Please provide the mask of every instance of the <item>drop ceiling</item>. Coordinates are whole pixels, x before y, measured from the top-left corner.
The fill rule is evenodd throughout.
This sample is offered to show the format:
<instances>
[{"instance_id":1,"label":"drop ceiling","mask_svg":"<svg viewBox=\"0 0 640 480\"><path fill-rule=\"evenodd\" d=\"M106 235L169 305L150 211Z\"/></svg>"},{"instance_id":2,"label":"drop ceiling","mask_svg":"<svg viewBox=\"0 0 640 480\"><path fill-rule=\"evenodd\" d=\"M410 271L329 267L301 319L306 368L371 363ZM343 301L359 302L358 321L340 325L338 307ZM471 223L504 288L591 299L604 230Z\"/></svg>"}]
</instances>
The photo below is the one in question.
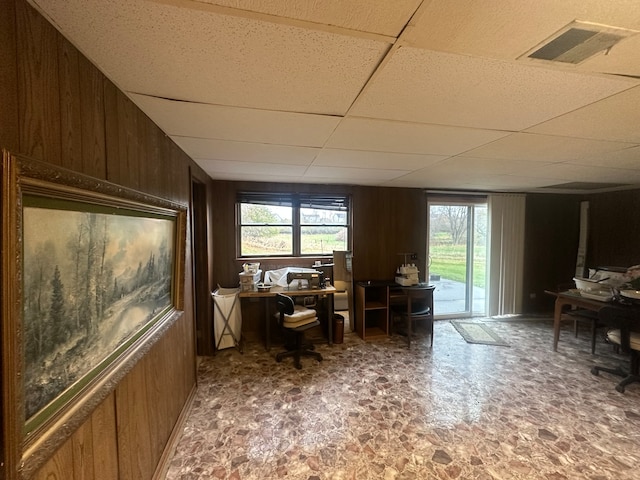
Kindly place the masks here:
<instances>
[{"instance_id":1,"label":"drop ceiling","mask_svg":"<svg viewBox=\"0 0 640 480\"><path fill-rule=\"evenodd\" d=\"M537 2L461 0L85 0L29 0L57 28L214 179L324 184L349 184L475 191L578 192L640 187L640 34L640 10L636 0L541 0ZM628 36L614 46L576 64L539 60L526 55L577 23L625 29Z\"/></svg>"}]
</instances>

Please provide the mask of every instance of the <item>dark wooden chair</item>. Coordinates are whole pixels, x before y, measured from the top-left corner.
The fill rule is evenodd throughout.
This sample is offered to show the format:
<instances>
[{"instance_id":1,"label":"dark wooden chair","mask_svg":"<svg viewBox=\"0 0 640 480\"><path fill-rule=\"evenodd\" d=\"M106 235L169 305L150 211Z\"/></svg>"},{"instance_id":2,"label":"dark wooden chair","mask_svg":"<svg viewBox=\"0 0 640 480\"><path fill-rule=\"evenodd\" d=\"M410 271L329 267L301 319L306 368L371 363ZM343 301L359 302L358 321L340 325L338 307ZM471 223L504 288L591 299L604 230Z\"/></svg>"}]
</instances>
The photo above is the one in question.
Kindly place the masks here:
<instances>
[{"instance_id":1,"label":"dark wooden chair","mask_svg":"<svg viewBox=\"0 0 640 480\"><path fill-rule=\"evenodd\" d=\"M276 294L276 301L278 312L277 316L279 324L285 336L285 346L287 350L276 355L276 361L281 362L283 358L294 357L294 367L301 370L301 363L300 361L302 356L309 356L314 358L318 361L322 361L322 357L320 353L313 351L313 345L305 342L304 332L321 324L316 315L316 311L302 306L296 305L291 297L283 294Z\"/></svg>"},{"instance_id":2,"label":"dark wooden chair","mask_svg":"<svg viewBox=\"0 0 640 480\"><path fill-rule=\"evenodd\" d=\"M598 329L605 327L603 323L599 321L598 313L593 311L582 309L575 309L567 308L562 313L562 319L571 320L574 326L574 335L577 339L579 332L579 325L583 324L588 326L591 337L591 353L594 354L596 347L598 333ZM575 284L572 283L568 284L559 284L557 291L564 291L575 288Z\"/></svg>"},{"instance_id":3,"label":"dark wooden chair","mask_svg":"<svg viewBox=\"0 0 640 480\"><path fill-rule=\"evenodd\" d=\"M430 285L418 285L420 286L403 287L402 290L406 298L406 302L396 304L391 306L392 324L392 330L395 331L396 319L403 330L396 330L401 334L406 335L408 347L410 348L414 329L414 323L417 321L426 321L430 337L430 346L433 346L434 317L433 314L433 292L436 286Z\"/></svg>"}]
</instances>

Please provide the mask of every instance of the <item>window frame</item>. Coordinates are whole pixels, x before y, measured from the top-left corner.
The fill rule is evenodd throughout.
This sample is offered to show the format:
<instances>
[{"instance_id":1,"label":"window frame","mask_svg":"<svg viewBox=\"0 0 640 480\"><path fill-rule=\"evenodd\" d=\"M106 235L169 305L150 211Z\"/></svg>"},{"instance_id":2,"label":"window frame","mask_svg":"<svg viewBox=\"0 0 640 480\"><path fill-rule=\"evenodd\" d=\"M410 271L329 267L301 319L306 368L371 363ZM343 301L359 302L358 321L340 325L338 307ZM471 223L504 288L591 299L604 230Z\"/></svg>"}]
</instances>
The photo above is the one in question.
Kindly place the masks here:
<instances>
[{"instance_id":1,"label":"window frame","mask_svg":"<svg viewBox=\"0 0 640 480\"><path fill-rule=\"evenodd\" d=\"M350 251L352 238L351 217L351 197L347 194L282 193L278 192L239 192L236 201L236 257L240 259L263 258L296 258L331 257L331 253L317 253L305 254L301 253L302 245L302 227L314 227L333 226L346 228L347 236L346 249ZM284 227L292 227L292 253L260 254L242 255L242 228L252 226L268 226L276 224L269 224L242 223L241 204L271 205L290 206L292 210L292 222L276 225ZM302 208L314 208L340 211L345 213L345 223L332 223L310 224L301 222L301 212ZM330 206L331 205L335 208L325 208Z\"/></svg>"}]
</instances>

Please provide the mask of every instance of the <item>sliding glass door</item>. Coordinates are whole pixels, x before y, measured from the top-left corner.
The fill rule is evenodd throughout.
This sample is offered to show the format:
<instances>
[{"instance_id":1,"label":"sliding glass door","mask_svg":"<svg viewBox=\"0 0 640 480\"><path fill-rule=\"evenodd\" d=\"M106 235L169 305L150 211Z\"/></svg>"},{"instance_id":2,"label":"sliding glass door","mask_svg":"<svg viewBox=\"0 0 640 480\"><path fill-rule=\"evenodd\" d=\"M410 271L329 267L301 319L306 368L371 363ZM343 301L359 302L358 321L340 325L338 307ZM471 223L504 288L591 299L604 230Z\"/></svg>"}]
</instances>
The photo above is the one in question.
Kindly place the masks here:
<instances>
[{"instance_id":1,"label":"sliding glass door","mask_svg":"<svg viewBox=\"0 0 640 480\"><path fill-rule=\"evenodd\" d=\"M471 202L432 201L428 202L429 248L429 263L428 268L429 282L436 286L434 294L434 313L437 318L455 318L486 315L485 294L487 282L487 205L485 200L481 203Z\"/></svg>"}]
</instances>

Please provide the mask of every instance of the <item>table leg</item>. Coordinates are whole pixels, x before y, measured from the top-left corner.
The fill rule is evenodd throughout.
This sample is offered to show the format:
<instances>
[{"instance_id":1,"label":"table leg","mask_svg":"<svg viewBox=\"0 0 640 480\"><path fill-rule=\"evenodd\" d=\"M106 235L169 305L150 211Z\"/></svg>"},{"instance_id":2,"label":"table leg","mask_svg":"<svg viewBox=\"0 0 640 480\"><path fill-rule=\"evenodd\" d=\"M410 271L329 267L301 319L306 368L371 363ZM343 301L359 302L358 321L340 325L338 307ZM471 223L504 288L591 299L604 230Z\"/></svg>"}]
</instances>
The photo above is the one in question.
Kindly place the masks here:
<instances>
[{"instance_id":1,"label":"table leg","mask_svg":"<svg viewBox=\"0 0 640 480\"><path fill-rule=\"evenodd\" d=\"M334 304L334 294L327 294L327 305L328 327L328 344L331 345L333 344L333 326Z\"/></svg>"},{"instance_id":2,"label":"table leg","mask_svg":"<svg viewBox=\"0 0 640 480\"><path fill-rule=\"evenodd\" d=\"M264 298L265 308L265 347L268 352L271 347L271 336L270 327L271 321L270 314L269 301L269 297L265 296Z\"/></svg>"},{"instance_id":3,"label":"table leg","mask_svg":"<svg viewBox=\"0 0 640 480\"><path fill-rule=\"evenodd\" d=\"M557 351L557 347L559 340L562 309L565 303L558 297L555 302L554 317L554 334L553 347L553 351Z\"/></svg>"}]
</instances>

